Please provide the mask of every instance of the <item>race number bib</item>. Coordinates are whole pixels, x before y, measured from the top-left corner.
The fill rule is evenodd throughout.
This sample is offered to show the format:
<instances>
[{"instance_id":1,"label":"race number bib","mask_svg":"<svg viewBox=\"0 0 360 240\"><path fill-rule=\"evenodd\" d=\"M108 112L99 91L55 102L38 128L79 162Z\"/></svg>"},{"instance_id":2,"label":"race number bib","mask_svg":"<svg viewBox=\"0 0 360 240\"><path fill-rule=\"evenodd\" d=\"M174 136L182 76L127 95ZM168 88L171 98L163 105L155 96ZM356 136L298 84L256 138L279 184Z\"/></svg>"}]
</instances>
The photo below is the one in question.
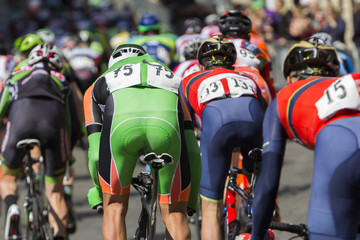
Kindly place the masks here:
<instances>
[{"instance_id":1,"label":"race number bib","mask_svg":"<svg viewBox=\"0 0 360 240\"><path fill-rule=\"evenodd\" d=\"M233 97L231 98L239 97L243 95L254 95L254 91L252 87L254 87L245 82L247 81L246 77L240 76L235 74L232 76L225 76L221 79L221 75L214 76L217 78L210 78L201 83L198 90L198 102L203 104L214 99L220 98Z\"/></svg>"},{"instance_id":2,"label":"race number bib","mask_svg":"<svg viewBox=\"0 0 360 240\"><path fill-rule=\"evenodd\" d=\"M237 59L235 64L233 65L237 66L241 66L250 67L256 69L258 69L259 68L260 60L256 58L256 57L253 53L248 50L243 48L239 48L238 50L237 48Z\"/></svg>"},{"instance_id":3,"label":"race number bib","mask_svg":"<svg viewBox=\"0 0 360 240\"><path fill-rule=\"evenodd\" d=\"M110 93L114 92L116 90L136 85L141 84L140 65L140 63L136 64L126 64L106 74L105 75L106 82L108 86Z\"/></svg>"},{"instance_id":4,"label":"race number bib","mask_svg":"<svg viewBox=\"0 0 360 240\"><path fill-rule=\"evenodd\" d=\"M147 76L143 72L143 76L141 76L140 65L142 63L132 64L127 64L120 67L111 72L107 73L105 76L107 84L111 93L116 90L124 88L142 84L145 86L147 84L151 86L167 90L178 94L178 88L180 84L181 79L177 76L170 70L166 68L160 64L152 62L147 62L144 59L143 63L147 64ZM141 77L145 78L143 84L141 78Z\"/></svg>"},{"instance_id":5,"label":"race number bib","mask_svg":"<svg viewBox=\"0 0 360 240\"><path fill-rule=\"evenodd\" d=\"M166 68L160 64L152 62L146 62L148 66L147 79L147 83L152 86L160 88L176 93L178 93L178 89L181 81L181 78L173 73L172 71Z\"/></svg>"},{"instance_id":6,"label":"race number bib","mask_svg":"<svg viewBox=\"0 0 360 240\"><path fill-rule=\"evenodd\" d=\"M324 94L316 103L319 118L325 121L327 120L337 112L343 109L360 110L360 99L358 90L355 82L351 75L347 75L341 78L340 78L329 86L324 92Z\"/></svg>"}]
</instances>

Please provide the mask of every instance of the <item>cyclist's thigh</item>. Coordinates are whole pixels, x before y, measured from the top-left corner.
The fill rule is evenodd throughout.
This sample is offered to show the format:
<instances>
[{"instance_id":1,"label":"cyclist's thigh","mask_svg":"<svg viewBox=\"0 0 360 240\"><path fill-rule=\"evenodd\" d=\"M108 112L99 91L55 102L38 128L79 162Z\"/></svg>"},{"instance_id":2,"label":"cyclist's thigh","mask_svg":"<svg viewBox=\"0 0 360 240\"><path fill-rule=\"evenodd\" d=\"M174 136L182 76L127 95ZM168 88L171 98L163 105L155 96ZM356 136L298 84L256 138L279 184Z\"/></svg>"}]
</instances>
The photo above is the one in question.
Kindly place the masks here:
<instances>
[{"instance_id":1,"label":"cyclist's thigh","mask_svg":"<svg viewBox=\"0 0 360 240\"><path fill-rule=\"evenodd\" d=\"M358 170L360 163L360 117L337 120L323 128L318 135L316 141L314 169L312 188L308 216L308 223L311 236L315 239L354 239L357 231L360 214L360 174Z\"/></svg>"},{"instance_id":2,"label":"cyclist's thigh","mask_svg":"<svg viewBox=\"0 0 360 240\"><path fill-rule=\"evenodd\" d=\"M177 113L177 95L165 90L160 89L136 88L127 88L114 93L107 101L100 147L100 174L104 185L109 187L113 184L111 194L120 194L128 191L135 166L139 150L143 149L147 152L154 152L157 154L161 154L165 152L173 156L175 162L160 171L159 188L160 193L167 195L171 188L173 176L176 168L180 153L180 138ZM116 166L117 172L109 171L112 166ZM109 157L112 156L113 160Z\"/></svg>"},{"instance_id":3,"label":"cyclist's thigh","mask_svg":"<svg viewBox=\"0 0 360 240\"><path fill-rule=\"evenodd\" d=\"M208 104L205 108L202 114L202 133L200 147L203 164L202 171L201 187L200 194L209 198L218 200L222 199L224 186L231 159L232 149L239 146L243 151L247 151L254 147L261 147L261 127L264 113L260 105L256 99L252 97L241 97L239 98L230 98L214 101Z\"/></svg>"}]
</instances>

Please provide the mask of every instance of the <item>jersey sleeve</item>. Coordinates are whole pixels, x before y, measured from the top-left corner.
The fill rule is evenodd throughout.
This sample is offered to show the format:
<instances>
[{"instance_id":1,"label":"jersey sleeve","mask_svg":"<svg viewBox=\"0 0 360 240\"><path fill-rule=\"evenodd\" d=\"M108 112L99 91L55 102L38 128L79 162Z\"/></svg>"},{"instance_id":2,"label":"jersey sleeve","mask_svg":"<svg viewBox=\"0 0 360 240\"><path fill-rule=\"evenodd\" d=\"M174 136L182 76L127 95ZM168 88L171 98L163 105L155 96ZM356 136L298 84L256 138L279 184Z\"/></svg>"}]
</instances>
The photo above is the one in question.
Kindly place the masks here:
<instances>
[{"instance_id":1,"label":"jersey sleeve","mask_svg":"<svg viewBox=\"0 0 360 240\"><path fill-rule=\"evenodd\" d=\"M101 100L102 99L99 95L100 100L96 98L101 92L104 98L108 96L108 92L103 89L106 85L105 79L106 78L102 77L91 86L88 89L85 93L84 98L84 104L85 124L88 136L88 140L89 144L88 154L89 162L88 161L89 171L94 185L101 193L101 187L99 181L98 175L99 155L100 139L101 135L102 123L102 111L101 106L103 106Z\"/></svg>"},{"instance_id":2,"label":"jersey sleeve","mask_svg":"<svg viewBox=\"0 0 360 240\"><path fill-rule=\"evenodd\" d=\"M1 122L5 115L9 105L10 105L11 99L10 94L9 87L6 85L2 91L1 93L0 108L0 118Z\"/></svg>"},{"instance_id":3,"label":"jersey sleeve","mask_svg":"<svg viewBox=\"0 0 360 240\"><path fill-rule=\"evenodd\" d=\"M106 88L106 84L104 76L102 77L86 90L84 97L84 107L85 125L88 136L96 132L100 132L102 128L102 107L106 103L101 100L108 97L108 92L102 88Z\"/></svg>"}]
</instances>

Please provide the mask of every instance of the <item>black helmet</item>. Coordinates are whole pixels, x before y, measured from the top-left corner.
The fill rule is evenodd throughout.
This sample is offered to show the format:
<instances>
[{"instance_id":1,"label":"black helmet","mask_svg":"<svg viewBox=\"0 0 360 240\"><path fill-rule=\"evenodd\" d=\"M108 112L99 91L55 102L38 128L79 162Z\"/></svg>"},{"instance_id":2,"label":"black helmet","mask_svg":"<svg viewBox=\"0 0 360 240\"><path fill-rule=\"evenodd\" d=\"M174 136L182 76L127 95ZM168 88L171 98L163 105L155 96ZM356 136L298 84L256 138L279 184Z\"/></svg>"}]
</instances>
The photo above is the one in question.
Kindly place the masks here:
<instances>
[{"instance_id":1,"label":"black helmet","mask_svg":"<svg viewBox=\"0 0 360 240\"><path fill-rule=\"evenodd\" d=\"M231 69L233 65L236 61L237 56L235 47L233 43L229 41L221 35L216 35L203 42L200 46L198 52L198 56L199 63L207 69L212 66L218 66L227 68Z\"/></svg>"},{"instance_id":2,"label":"black helmet","mask_svg":"<svg viewBox=\"0 0 360 240\"><path fill-rule=\"evenodd\" d=\"M322 41L312 41L312 43L305 41L301 41L301 42L294 44L290 49L285 58L283 72L285 78L290 75L293 70L296 73L292 76L297 76L301 79L305 78L304 75L309 76L338 76L340 65L336 51L334 47L329 47Z\"/></svg>"},{"instance_id":3,"label":"black helmet","mask_svg":"<svg viewBox=\"0 0 360 240\"><path fill-rule=\"evenodd\" d=\"M252 30L252 24L250 18L244 13L238 10L230 10L222 14L224 15L220 17L219 26L221 33L226 37L233 37L242 38L248 40L250 39L250 34Z\"/></svg>"},{"instance_id":4,"label":"black helmet","mask_svg":"<svg viewBox=\"0 0 360 240\"><path fill-rule=\"evenodd\" d=\"M202 42L202 40L200 39L191 39L187 44L184 49L184 56L186 60L195 59L197 58L197 53L200 46Z\"/></svg>"}]
</instances>

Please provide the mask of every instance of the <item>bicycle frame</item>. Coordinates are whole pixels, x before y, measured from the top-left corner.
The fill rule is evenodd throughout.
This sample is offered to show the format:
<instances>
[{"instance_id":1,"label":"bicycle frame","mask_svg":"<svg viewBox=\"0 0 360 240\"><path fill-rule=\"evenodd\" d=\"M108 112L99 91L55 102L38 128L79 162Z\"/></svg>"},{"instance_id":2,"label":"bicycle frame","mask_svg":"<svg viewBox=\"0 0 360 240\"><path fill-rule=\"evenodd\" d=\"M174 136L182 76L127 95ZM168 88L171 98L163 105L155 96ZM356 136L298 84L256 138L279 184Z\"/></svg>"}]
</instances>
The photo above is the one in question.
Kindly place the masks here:
<instances>
[{"instance_id":1,"label":"bicycle frame","mask_svg":"<svg viewBox=\"0 0 360 240\"><path fill-rule=\"evenodd\" d=\"M141 197L142 209L138 220L139 226L134 236L134 239L139 239L154 240L156 233L156 227L158 196L158 188L159 170L167 165L172 163L173 161L172 157L167 154L163 154L159 156L153 153L148 153L150 154L145 155L142 161L147 164L149 164L154 171L154 177L152 178L150 172L142 172L136 177L132 179L132 185L139 193Z\"/></svg>"},{"instance_id":2,"label":"bicycle frame","mask_svg":"<svg viewBox=\"0 0 360 240\"><path fill-rule=\"evenodd\" d=\"M43 204L42 197L38 190L41 186L37 186L35 174L33 168L33 164L42 161L33 159L30 152L35 146L40 146L39 140L34 139L25 139L18 142L17 147L19 149L21 148L26 150L25 167L25 174L26 190L24 207L25 207L26 230L26 234L25 239L37 239L40 237L44 237L46 240L51 239L50 234L50 230L46 226L46 222L43 209ZM33 219L30 218L31 213ZM35 199L35 204L33 203Z\"/></svg>"},{"instance_id":3,"label":"bicycle frame","mask_svg":"<svg viewBox=\"0 0 360 240\"><path fill-rule=\"evenodd\" d=\"M227 236L229 240L233 240L241 233L245 233L250 231L246 225L242 222L241 216L237 215L238 211L236 208L236 196L240 196L240 198L244 201L243 203L246 207L247 218L252 218L252 203L254 188L256 180L256 176L258 175L260 168L261 158L261 154L258 150L254 149L256 152L253 151L248 154L255 160L254 173L253 173L249 185L244 175L244 181L241 187L236 180L238 175L243 173L242 169L235 167L231 167L229 171L229 179L228 183L226 187L226 202L223 213L227 218ZM298 225L289 223L277 222L271 222L266 239L275 239L274 230L284 231L297 234L297 236L302 237L306 240L308 239L307 232L307 226L304 224L300 224Z\"/></svg>"}]
</instances>

